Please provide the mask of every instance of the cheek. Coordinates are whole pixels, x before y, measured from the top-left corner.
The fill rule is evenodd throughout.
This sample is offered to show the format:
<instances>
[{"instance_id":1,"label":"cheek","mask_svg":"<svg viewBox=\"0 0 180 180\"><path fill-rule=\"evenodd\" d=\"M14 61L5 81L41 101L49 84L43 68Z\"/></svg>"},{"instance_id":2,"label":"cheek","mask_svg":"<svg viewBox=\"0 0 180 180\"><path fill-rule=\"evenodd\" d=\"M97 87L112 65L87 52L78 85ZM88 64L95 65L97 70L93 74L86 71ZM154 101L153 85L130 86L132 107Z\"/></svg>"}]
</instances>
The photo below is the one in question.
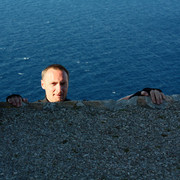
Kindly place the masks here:
<instances>
[{"instance_id":1,"label":"cheek","mask_svg":"<svg viewBox=\"0 0 180 180\"><path fill-rule=\"evenodd\" d=\"M54 92L55 91L55 87L53 86L51 86L48 88L48 92Z\"/></svg>"},{"instance_id":2,"label":"cheek","mask_svg":"<svg viewBox=\"0 0 180 180\"><path fill-rule=\"evenodd\" d=\"M68 87L67 85L65 86L63 86L62 89L64 91L66 91Z\"/></svg>"}]
</instances>

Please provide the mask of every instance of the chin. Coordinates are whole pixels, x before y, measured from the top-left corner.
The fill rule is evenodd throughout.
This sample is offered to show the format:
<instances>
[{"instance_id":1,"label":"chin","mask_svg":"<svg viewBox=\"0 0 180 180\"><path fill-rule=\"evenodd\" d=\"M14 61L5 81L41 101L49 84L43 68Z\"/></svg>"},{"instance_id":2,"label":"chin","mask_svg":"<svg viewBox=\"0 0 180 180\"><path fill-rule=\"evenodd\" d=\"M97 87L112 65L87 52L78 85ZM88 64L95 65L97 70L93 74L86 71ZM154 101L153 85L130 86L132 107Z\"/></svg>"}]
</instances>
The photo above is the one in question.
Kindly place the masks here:
<instances>
[{"instance_id":1,"label":"chin","mask_svg":"<svg viewBox=\"0 0 180 180\"><path fill-rule=\"evenodd\" d=\"M58 98L54 101L56 102L60 102L65 100L62 98Z\"/></svg>"}]
</instances>

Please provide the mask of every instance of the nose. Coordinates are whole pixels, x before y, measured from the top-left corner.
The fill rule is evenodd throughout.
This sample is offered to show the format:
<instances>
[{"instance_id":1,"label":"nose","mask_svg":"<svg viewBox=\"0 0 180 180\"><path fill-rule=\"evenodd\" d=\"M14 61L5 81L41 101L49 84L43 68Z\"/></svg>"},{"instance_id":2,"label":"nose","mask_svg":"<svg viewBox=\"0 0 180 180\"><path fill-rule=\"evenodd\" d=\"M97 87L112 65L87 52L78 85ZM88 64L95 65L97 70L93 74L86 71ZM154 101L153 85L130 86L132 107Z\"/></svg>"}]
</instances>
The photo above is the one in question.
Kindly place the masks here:
<instances>
[{"instance_id":1,"label":"nose","mask_svg":"<svg viewBox=\"0 0 180 180\"><path fill-rule=\"evenodd\" d=\"M56 88L56 89L58 93L62 92L62 87L59 83Z\"/></svg>"}]
</instances>

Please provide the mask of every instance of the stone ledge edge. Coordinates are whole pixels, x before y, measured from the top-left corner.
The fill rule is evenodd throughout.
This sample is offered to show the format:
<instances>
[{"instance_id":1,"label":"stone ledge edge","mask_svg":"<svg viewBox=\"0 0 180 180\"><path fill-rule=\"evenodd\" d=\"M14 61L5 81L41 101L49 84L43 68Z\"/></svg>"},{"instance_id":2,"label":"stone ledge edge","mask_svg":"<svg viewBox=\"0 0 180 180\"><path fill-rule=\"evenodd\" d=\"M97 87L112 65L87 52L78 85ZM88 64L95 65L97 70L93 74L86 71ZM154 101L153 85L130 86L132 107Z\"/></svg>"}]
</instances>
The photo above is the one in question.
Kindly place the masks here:
<instances>
[{"instance_id":1,"label":"stone ledge edge","mask_svg":"<svg viewBox=\"0 0 180 180\"><path fill-rule=\"evenodd\" d=\"M53 108L58 106L59 107L73 108L77 108L89 106L97 108L100 108L114 110L118 110L126 108L132 106L139 106L147 108L158 109L166 109L170 107L176 102L180 103L180 94L173 94L175 95L167 96L166 95L166 100L161 105L153 104L150 98L151 97L140 96L136 96L134 97L129 100L121 100L121 99L116 101L114 100L97 100L85 101L79 100L54 103L26 103L28 104L23 103L23 107L26 107L33 108L41 110L46 109L53 109ZM13 108L15 107L6 102L0 102L0 108Z\"/></svg>"}]
</instances>

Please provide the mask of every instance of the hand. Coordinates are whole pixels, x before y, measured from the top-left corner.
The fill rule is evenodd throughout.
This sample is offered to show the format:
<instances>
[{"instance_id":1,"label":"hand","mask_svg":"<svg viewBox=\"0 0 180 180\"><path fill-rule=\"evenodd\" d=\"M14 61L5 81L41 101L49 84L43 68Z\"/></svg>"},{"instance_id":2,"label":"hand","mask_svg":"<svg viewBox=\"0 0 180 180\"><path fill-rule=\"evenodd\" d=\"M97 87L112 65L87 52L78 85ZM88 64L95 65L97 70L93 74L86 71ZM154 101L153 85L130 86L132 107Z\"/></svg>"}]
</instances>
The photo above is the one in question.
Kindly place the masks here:
<instances>
[{"instance_id":1,"label":"hand","mask_svg":"<svg viewBox=\"0 0 180 180\"><path fill-rule=\"evenodd\" d=\"M13 105L13 106L18 107L22 106L22 102L28 103L27 102L29 101L25 98L20 97L22 96L13 96L9 98L8 98L7 102Z\"/></svg>"},{"instance_id":2,"label":"hand","mask_svg":"<svg viewBox=\"0 0 180 180\"><path fill-rule=\"evenodd\" d=\"M162 104L163 103L163 99L164 101L166 97L165 96L163 93L157 90L151 90L150 92L150 96L152 100L153 103L156 104ZM144 96L149 96L148 92L144 91L141 91L141 95Z\"/></svg>"}]
</instances>

